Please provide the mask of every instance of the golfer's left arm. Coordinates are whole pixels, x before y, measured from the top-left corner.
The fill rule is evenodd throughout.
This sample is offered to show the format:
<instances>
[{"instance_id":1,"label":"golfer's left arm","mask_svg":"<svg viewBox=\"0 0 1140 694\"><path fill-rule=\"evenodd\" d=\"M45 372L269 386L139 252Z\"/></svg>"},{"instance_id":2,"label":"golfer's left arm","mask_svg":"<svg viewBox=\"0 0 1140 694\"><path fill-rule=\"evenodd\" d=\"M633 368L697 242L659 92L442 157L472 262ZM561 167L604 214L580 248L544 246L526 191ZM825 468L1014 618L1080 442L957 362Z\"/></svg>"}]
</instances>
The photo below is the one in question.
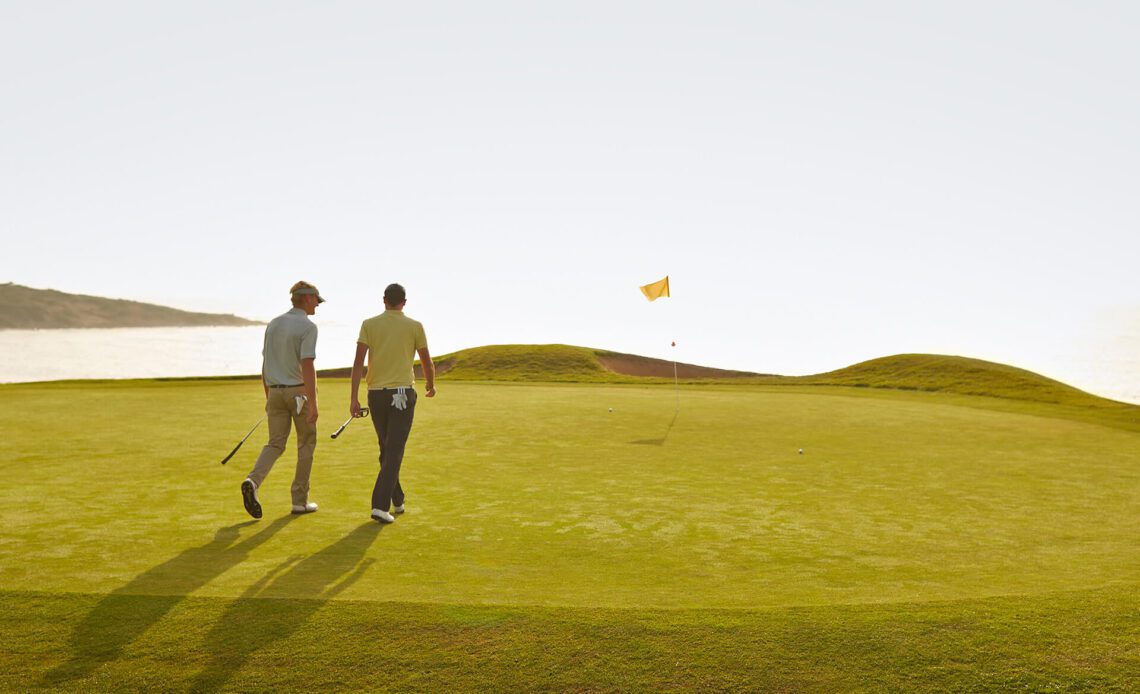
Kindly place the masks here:
<instances>
[{"instance_id":1,"label":"golfer's left arm","mask_svg":"<svg viewBox=\"0 0 1140 694\"><path fill-rule=\"evenodd\" d=\"M316 388L316 376L314 362L314 358L305 358L300 361L304 387L304 393L307 398L309 407L309 413L307 419L310 423L316 422L318 415Z\"/></svg>"},{"instance_id":2,"label":"golfer's left arm","mask_svg":"<svg viewBox=\"0 0 1140 694\"><path fill-rule=\"evenodd\" d=\"M424 347L417 350L420 360L425 382L425 393L426 397L434 397L435 393L434 381L435 379L435 369L434 364L430 356L428 348Z\"/></svg>"}]
</instances>

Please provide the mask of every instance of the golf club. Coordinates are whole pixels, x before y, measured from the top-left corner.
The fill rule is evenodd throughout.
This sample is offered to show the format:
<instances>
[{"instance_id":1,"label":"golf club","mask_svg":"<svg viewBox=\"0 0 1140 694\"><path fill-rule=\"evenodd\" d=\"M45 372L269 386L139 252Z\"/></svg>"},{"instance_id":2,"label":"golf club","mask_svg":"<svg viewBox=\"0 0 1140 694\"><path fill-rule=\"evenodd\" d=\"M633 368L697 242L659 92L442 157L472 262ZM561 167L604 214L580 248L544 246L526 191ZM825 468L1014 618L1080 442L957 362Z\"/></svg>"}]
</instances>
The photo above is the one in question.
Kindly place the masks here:
<instances>
[{"instance_id":1,"label":"golf club","mask_svg":"<svg viewBox=\"0 0 1140 694\"><path fill-rule=\"evenodd\" d=\"M351 416L331 435L331 439L336 439L345 429L354 418L361 418L369 415L369 408L362 408L359 414Z\"/></svg>"},{"instance_id":2,"label":"golf club","mask_svg":"<svg viewBox=\"0 0 1140 694\"><path fill-rule=\"evenodd\" d=\"M264 415L249 431L241 440L237 445L220 463L224 466L237 452L249 437L265 419Z\"/></svg>"}]
</instances>

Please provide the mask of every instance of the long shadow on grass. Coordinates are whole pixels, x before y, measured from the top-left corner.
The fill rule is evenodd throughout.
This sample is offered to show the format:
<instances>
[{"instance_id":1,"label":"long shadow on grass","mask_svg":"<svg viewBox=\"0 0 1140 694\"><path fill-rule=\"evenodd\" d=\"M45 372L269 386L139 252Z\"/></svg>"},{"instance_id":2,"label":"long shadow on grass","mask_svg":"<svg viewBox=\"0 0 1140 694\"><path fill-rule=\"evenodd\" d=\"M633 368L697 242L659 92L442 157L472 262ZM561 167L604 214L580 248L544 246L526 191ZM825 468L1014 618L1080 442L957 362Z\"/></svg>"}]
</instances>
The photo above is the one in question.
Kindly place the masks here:
<instances>
[{"instance_id":1,"label":"long shadow on grass","mask_svg":"<svg viewBox=\"0 0 1140 694\"><path fill-rule=\"evenodd\" d=\"M676 421L679 413L675 412L674 416L670 422L665 432L664 436L658 439L646 439L631 441L630 444L663 446L665 443Z\"/></svg>"},{"instance_id":2,"label":"long shadow on grass","mask_svg":"<svg viewBox=\"0 0 1140 694\"><path fill-rule=\"evenodd\" d=\"M87 677L102 665L118 659L124 649L160 620L190 593L245 560L251 551L268 540L295 517L291 515L276 519L258 533L238 543L241 529L258 522L249 521L220 528L209 543L188 549L175 557L145 572L101 600L76 628L70 639L70 660L45 673L41 685L54 685Z\"/></svg>"},{"instance_id":3,"label":"long shadow on grass","mask_svg":"<svg viewBox=\"0 0 1140 694\"><path fill-rule=\"evenodd\" d=\"M287 559L254 584L230 604L206 638L203 647L209 661L190 688L193 692L218 690L226 684L256 652L266 649L294 634L326 603L361 578L375 560L363 558L383 526L369 520L335 543L310 556ZM303 666L296 671L303 674Z\"/></svg>"}]
</instances>

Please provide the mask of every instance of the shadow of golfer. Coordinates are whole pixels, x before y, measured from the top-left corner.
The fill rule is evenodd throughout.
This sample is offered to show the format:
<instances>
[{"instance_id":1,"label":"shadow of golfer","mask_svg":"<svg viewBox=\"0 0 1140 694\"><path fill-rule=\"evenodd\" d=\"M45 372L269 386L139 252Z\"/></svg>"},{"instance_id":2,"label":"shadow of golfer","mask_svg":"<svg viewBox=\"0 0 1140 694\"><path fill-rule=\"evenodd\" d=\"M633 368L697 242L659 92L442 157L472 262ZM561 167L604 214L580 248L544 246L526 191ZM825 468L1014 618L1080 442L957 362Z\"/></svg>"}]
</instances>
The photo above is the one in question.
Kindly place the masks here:
<instances>
[{"instance_id":1,"label":"shadow of golfer","mask_svg":"<svg viewBox=\"0 0 1140 694\"><path fill-rule=\"evenodd\" d=\"M650 445L663 446L667 439L677 419L679 412L675 412L675 413L666 430L664 436L658 439L647 439L631 441L628 443L636 445Z\"/></svg>"},{"instance_id":2,"label":"shadow of golfer","mask_svg":"<svg viewBox=\"0 0 1140 694\"><path fill-rule=\"evenodd\" d=\"M215 691L226 685L253 654L293 635L324 605L362 577L375 560L365 558L365 554L383 527L369 520L335 543L308 557L291 557L269 572L230 604L206 638L203 647L209 661L191 686L190 691Z\"/></svg>"},{"instance_id":3,"label":"shadow of golfer","mask_svg":"<svg viewBox=\"0 0 1140 694\"><path fill-rule=\"evenodd\" d=\"M41 685L56 685L88 676L102 665L119 658L124 648L136 640L189 594L246 559L251 551L268 540L292 519L292 514L276 520L257 533L238 543L241 529L258 523L250 521L219 528L211 541L204 545L188 549L169 560L148 570L101 599L76 627L70 638L70 659L47 672L41 680Z\"/></svg>"}]
</instances>

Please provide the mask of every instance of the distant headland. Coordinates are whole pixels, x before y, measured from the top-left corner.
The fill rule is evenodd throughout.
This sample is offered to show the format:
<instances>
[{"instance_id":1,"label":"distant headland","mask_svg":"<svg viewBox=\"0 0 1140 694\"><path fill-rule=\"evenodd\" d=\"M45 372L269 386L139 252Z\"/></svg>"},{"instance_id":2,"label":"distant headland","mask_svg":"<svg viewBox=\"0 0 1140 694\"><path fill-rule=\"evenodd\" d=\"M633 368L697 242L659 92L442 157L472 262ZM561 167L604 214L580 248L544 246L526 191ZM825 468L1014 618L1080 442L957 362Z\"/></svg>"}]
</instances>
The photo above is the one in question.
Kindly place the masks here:
<instances>
[{"instance_id":1,"label":"distant headland","mask_svg":"<svg viewBox=\"0 0 1140 694\"><path fill-rule=\"evenodd\" d=\"M230 314L195 313L158 305L126 300L66 293L55 290L30 288L9 282L0 285L0 329L52 329L85 328L232 326L262 325L259 321L250 320Z\"/></svg>"}]
</instances>

